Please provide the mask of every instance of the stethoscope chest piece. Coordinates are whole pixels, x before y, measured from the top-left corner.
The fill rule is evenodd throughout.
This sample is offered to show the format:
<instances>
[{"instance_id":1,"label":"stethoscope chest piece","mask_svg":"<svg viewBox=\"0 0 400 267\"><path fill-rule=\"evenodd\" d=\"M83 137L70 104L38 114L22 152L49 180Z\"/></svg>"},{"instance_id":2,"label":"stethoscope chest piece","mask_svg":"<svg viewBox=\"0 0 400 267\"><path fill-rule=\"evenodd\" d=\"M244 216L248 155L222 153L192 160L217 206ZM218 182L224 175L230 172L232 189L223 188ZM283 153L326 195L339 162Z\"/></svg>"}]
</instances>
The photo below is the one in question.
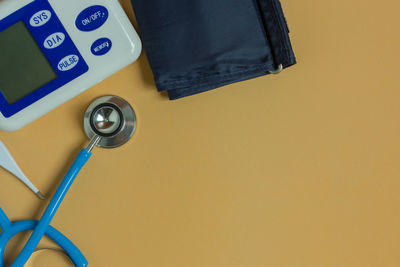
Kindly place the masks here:
<instances>
[{"instance_id":1,"label":"stethoscope chest piece","mask_svg":"<svg viewBox=\"0 0 400 267\"><path fill-rule=\"evenodd\" d=\"M96 136L101 137L99 142L96 145L103 148L113 148L121 146L130 140L136 129L136 116L134 111L130 104L125 100L117 96L110 95L108 96L103 96L97 99L90 104L85 113L84 120L84 130L88 138L91 139Z\"/></svg>"}]
</instances>

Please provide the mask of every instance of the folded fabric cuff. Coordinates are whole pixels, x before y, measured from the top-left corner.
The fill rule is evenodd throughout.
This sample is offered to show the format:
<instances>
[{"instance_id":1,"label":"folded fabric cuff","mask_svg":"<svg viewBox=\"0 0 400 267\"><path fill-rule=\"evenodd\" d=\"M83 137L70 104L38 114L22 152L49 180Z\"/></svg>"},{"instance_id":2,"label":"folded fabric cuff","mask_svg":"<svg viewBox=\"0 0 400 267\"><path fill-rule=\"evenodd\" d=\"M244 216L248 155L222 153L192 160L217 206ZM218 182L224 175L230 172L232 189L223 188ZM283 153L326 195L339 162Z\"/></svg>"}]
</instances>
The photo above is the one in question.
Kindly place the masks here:
<instances>
[{"instance_id":1,"label":"folded fabric cuff","mask_svg":"<svg viewBox=\"0 0 400 267\"><path fill-rule=\"evenodd\" d=\"M154 76L158 91L167 91L171 100L199 93L229 84L268 74L280 68L284 69L296 63L289 37L289 30L279 0L168 0L132 0L133 5L144 45Z\"/></svg>"}]
</instances>

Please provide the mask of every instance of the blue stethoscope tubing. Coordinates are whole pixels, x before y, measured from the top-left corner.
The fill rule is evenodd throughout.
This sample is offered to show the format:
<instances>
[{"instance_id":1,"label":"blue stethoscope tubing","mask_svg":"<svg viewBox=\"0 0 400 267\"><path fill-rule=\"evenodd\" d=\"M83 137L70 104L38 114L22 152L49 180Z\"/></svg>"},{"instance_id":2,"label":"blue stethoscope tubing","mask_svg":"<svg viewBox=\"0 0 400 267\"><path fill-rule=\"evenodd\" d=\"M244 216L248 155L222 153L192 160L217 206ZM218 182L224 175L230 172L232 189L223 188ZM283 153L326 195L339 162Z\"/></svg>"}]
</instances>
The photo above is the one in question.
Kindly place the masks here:
<instances>
[{"instance_id":1,"label":"blue stethoscope tubing","mask_svg":"<svg viewBox=\"0 0 400 267\"><path fill-rule=\"evenodd\" d=\"M0 255L3 255L6 246L10 239L18 233L34 229L38 223L37 221L29 220L21 221L13 223L9 220L1 208L0 209L0 228L2 229L2 233L0 235ZM84 267L88 265L87 260L77 247L67 238L61 233L57 230L51 226L46 229L45 235L47 236L61 247L68 255L75 266ZM0 257L0 267L5 267L3 257Z\"/></svg>"},{"instance_id":2,"label":"blue stethoscope tubing","mask_svg":"<svg viewBox=\"0 0 400 267\"><path fill-rule=\"evenodd\" d=\"M59 186L54 194L40 220L38 221L23 221L12 223L9 220L2 210L0 208L0 227L2 228L2 232L0 236L0 267L4 267L3 258L4 250L10 238L11 238L17 233L28 230L33 230L33 232L22 250L16 259L11 265L11 267L22 267L28 260L38 245L43 236L47 235L63 248L76 266L81 267L87 266L88 262L76 246L64 236L50 225L50 223L58 209L66 194L79 172L93 154L88 149L83 148L80 152Z\"/></svg>"}]
</instances>

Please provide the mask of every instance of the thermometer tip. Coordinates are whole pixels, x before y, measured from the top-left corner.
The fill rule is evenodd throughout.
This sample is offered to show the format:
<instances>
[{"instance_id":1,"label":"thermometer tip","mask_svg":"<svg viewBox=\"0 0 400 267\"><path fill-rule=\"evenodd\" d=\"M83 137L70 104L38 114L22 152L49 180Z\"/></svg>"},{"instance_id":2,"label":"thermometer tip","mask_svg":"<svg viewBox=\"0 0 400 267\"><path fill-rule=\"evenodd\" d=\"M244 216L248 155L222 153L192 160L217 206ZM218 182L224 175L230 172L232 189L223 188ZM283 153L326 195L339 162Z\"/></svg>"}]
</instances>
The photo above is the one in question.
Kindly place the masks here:
<instances>
[{"instance_id":1,"label":"thermometer tip","mask_svg":"<svg viewBox=\"0 0 400 267\"><path fill-rule=\"evenodd\" d=\"M39 190L37 193L36 191L36 195L42 200L45 200L45 198L41 193Z\"/></svg>"}]
</instances>

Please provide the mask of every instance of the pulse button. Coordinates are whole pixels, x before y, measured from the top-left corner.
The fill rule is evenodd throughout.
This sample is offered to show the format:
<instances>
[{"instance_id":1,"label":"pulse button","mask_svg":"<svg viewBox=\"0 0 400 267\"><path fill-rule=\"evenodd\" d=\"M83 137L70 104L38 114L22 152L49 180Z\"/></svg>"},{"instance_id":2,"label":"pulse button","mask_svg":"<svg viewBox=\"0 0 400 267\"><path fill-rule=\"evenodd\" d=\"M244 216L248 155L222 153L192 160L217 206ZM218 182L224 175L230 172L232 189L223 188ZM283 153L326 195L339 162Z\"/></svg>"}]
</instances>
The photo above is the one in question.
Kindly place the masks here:
<instances>
[{"instance_id":1,"label":"pulse button","mask_svg":"<svg viewBox=\"0 0 400 267\"><path fill-rule=\"evenodd\" d=\"M77 65L79 61L79 57L76 55L69 55L60 60L60 61L58 64L58 69L61 71L67 71L72 69Z\"/></svg>"}]
</instances>

